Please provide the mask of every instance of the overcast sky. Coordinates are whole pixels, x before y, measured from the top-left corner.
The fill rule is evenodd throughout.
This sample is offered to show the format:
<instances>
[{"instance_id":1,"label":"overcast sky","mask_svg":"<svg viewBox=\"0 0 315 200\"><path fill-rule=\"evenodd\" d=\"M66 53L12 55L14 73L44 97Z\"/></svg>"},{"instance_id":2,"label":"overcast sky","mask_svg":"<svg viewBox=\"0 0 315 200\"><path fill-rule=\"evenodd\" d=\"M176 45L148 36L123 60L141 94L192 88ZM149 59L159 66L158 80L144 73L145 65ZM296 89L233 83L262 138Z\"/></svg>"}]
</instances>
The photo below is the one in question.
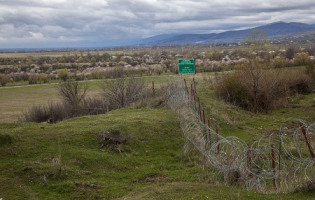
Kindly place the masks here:
<instances>
[{"instance_id":1,"label":"overcast sky","mask_svg":"<svg viewBox=\"0 0 315 200\"><path fill-rule=\"evenodd\" d=\"M279 21L315 24L315 0L309 0L198 0L0 0L0 48L36 46L40 47L57 46L62 44L67 45L85 45L88 40L96 44L100 41L109 41L118 39L141 38L162 34L185 33L207 33L248 28Z\"/></svg>"}]
</instances>

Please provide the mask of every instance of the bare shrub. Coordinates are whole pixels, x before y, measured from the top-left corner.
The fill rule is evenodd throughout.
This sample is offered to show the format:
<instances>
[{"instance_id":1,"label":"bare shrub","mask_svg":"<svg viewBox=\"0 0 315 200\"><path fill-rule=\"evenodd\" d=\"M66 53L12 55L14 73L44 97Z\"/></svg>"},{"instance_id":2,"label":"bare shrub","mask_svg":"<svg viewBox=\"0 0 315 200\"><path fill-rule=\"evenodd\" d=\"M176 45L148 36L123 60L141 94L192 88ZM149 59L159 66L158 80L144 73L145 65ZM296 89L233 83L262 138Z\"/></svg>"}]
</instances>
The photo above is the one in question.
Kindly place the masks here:
<instances>
[{"instance_id":1,"label":"bare shrub","mask_svg":"<svg viewBox=\"0 0 315 200\"><path fill-rule=\"evenodd\" d=\"M311 76L312 79L315 80L315 60L309 60L309 61L306 67L305 72L307 75Z\"/></svg>"},{"instance_id":2,"label":"bare shrub","mask_svg":"<svg viewBox=\"0 0 315 200\"><path fill-rule=\"evenodd\" d=\"M124 74L124 68L122 67L117 67L119 66L115 67L110 71L110 74L113 79L114 78L122 78Z\"/></svg>"},{"instance_id":3,"label":"bare shrub","mask_svg":"<svg viewBox=\"0 0 315 200\"><path fill-rule=\"evenodd\" d=\"M216 93L225 100L254 112L261 112L259 111L271 112L273 109L286 106L288 103L288 97L293 93L309 93L311 90L311 80L302 73L297 73L293 70L289 71L279 69L279 70L273 68L272 65L279 67L283 67L286 63L284 58L279 60L274 59L273 63L266 44L266 39L263 33L255 29L252 34L250 34L247 43L251 44L247 53L247 58L248 60L240 65L235 66L235 72L221 81L216 88ZM294 62L300 65L307 63L308 54L303 53L295 55Z\"/></svg>"},{"instance_id":4,"label":"bare shrub","mask_svg":"<svg viewBox=\"0 0 315 200\"><path fill-rule=\"evenodd\" d=\"M106 102L102 99L97 97L88 97L90 98L85 98L82 103L82 114L85 115L94 115L103 114L109 111L109 108L107 104L106 106Z\"/></svg>"},{"instance_id":5,"label":"bare shrub","mask_svg":"<svg viewBox=\"0 0 315 200\"><path fill-rule=\"evenodd\" d=\"M76 116L77 115L79 114L80 106L82 105L80 105L85 97L88 91L88 86L85 84L79 84L79 82L75 81L65 81L67 82L60 83L57 88L59 94L64 101L64 102L68 104L72 111L72 115Z\"/></svg>"},{"instance_id":6,"label":"bare shrub","mask_svg":"<svg viewBox=\"0 0 315 200\"><path fill-rule=\"evenodd\" d=\"M69 115L70 111L67 106L61 103L56 103L48 102L48 104L46 105L34 105L26 112L23 115L19 120L19 121L26 122L35 122L39 123L42 122L55 123L63 120L69 118Z\"/></svg>"},{"instance_id":7,"label":"bare shrub","mask_svg":"<svg viewBox=\"0 0 315 200\"><path fill-rule=\"evenodd\" d=\"M20 121L29 122L38 122L38 123L42 122L46 122L49 118L48 109L43 105L33 105L27 112L23 114L23 119L20 119Z\"/></svg>"},{"instance_id":8,"label":"bare shrub","mask_svg":"<svg viewBox=\"0 0 315 200\"><path fill-rule=\"evenodd\" d=\"M226 101L241 107L255 112L259 111L263 111L268 113L277 108L288 106L288 98L294 94L306 94L311 92L313 88L312 85L312 81L310 77L302 73L297 73L294 71L280 69L266 70L265 68L264 72L260 72L259 77L254 81L250 81L252 75L245 70L237 70L234 74L225 76L215 87L216 94Z\"/></svg>"},{"instance_id":9,"label":"bare shrub","mask_svg":"<svg viewBox=\"0 0 315 200\"><path fill-rule=\"evenodd\" d=\"M49 101L47 105L49 114L48 123L56 123L60 121L62 121L69 118L70 116L70 111L71 111L68 106L63 103L54 103L50 101Z\"/></svg>"},{"instance_id":10,"label":"bare shrub","mask_svg":"<svg viewBox=\"0 0 315 200\"><path fill-rule=\"evenodd\" d=\"M314 85L313 87L314 81L309 75L300 73L299 74L293 73L287 73L286 79L287 81L288 86L292 95L295 94L307 94L311 93L314 87Z\"/></svg>"},{"instance_id":11,"label":"bare shrub","mask_svg":"<svg viewBox=\"0 0 315 200\"><path fill-rule=\"evenodd\" d=\"M222 98L226 101L231 103L234 105L239 106L243 108L247 108L249 106L249 102L250 98L248 88L240 81L240 77L235 74L233 75L229 75L224 77L221 82L218 83L215 88L216 94Z\"/></svg>"},{"instance_id":12,"label":"bare shrub","mask_svg":"<svg viewBox=\"0 0 315 200\"><path fill-rule=\"evenodd\" d=\"M134 102L135 102L141 98L143 96L141 96L145 89L145 84L143 79L141 78L136 78L132 77L130 78L123 78L111 80L105 80L100 86L102 90L102 95L105 100L107 105L109 105L111 109L116 109L127 106Z\"/></svg>"}]
</instances>

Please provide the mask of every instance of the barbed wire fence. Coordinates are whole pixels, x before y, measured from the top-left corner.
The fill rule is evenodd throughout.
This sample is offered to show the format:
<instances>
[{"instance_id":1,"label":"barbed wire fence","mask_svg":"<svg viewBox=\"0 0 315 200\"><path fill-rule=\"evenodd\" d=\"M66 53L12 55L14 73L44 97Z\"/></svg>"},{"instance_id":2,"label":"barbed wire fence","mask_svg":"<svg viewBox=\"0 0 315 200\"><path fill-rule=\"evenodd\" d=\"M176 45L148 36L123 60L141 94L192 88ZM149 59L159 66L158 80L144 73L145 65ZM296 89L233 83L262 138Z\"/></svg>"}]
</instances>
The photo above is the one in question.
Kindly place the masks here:
<instances>
[{"instance_id":1,"label":"barbed wire fence","mask_svg":"<svg viewBox=\"0 0 315 200\"><path fill-rule=\"evenodd\" d=\"M168 86L168 104L172 110L176 112L179 116L180 123L185 139L197 149L206 160L217 171L224 177L224 181L228 184L243 184L247 189L267 193L272 193L296 191L306 191L315 189L315 157L312 145L315 141L315 123L310 123L299 120L286 121L277 131L265 137L261 138L250 145L241 139L233 136L223 137L218 131L215 124L211 123L200 103L196 90L196 84L193 79L189 89L185 80L178 80Z\"/></svg>"}]
</instances>

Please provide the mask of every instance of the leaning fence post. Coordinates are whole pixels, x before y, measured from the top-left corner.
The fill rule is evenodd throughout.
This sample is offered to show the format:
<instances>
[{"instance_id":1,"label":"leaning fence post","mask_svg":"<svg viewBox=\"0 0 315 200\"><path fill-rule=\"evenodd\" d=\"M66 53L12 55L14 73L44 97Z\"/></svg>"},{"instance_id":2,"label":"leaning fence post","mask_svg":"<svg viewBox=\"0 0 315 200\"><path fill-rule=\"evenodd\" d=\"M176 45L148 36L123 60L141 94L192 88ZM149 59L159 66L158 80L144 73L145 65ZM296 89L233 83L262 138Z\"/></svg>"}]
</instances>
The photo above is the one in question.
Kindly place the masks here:
<instances>
[{"instance_id":1,"label":"leaning fence post","mask_svg":"<svg viewBox=\"0 0 315 200\"><path fill-rule=\"evenodd\" d=\"M195 92L195 96L197 96L196 87L195 79L193 77L193 83Z\"/></svg>"},{"instance_id":2,"label":"leaning fence post","mask_svg":"<svg viewBox=\"0 0 315 200\"><path fill-rule=\"evenodd\" d=\"M205 115L205 111L203 108L203 120L204 132L205 140L207 140L207 131L206 122Z\"/></svg>"},{"instance_id":3,"label":"leaning fence post","mask_svg":"<svg viewBox=\"0 0 315 200\"><path fill-rule=\"evenodd\" d=\"M186 78L185 80L184 78L185 88L188 95L189 92L187 86Z\"/></svg>"},{"instance_id":4,"label":"leaning fence post","mask_svg":"<svg viewBox=\"0 0 315 200\"><path fill-rule=\"evenodd\" d=\"M307 132L303 124L301 122L301 129L305 139L307 145L310 152L311 156L313 160L314 163L315 161L315 156L314 151L311 145L307 136Z\"/></svg>"},{"instance_id":5,"label":"leaning fence post","mask_svg":"<svg viewBox=\"0 0 315 200\"><path fill-rule=\"evenodd\" d=\"M194 100L193 95L193 85L191 83L191 101L193 101Z\"/></svg>"},{"instance_id":6,"label":"leaning fence post","mask_svg":"<svg viewBox=\"0 0 315 200\"><path fill-rule=\"evenodd\" d=\"M152 96L155 96L155 92L154 81L152 81Z\"/></svg>"},{"instance_id":7,"label":"leaning fence post","mask_svg":"<svg viewBox=\"0 0 315 200\"><path fill-rule=\"evenodd\" d=\"M218 155L220 152L219 138L218 129L216 129L217 141L217 149Z\"/></svg>"},{"instance_id":8,"label":"leaning fence post","mask_svg":"<svg viewBox=\"0 0 315 200\"><path fill-rule=\"evenodd\" d=\"M279 165L278 163L279 167L278 166L279 170L278 168L279 172L280 175L281 173L281 154L282 142L280 139L279 144L279 154L278 159ZM279 187L281 187L281 176L279 175Z\"/></svg>"},{"instance_id":9,"label":"leaning fence post","mask_svg":"<svg viewBox=\"0 0 315 200\"><path fill-rule=\"evenodd\" d=\"M198 98L197 96L199 108L199 115L201 120L202 120L201 109L199 96Z\"/></svg>"},{"instance_id":10,"label":"leaning fence post","mask_svg":"<svg viewBox=\"0 0 315 200\"><path fill-rule=\"evenodd\" d=\"M249 175L251 178L253 174L252 173L252 155L251 148L249 145L248 150L248 154L247 152L248 156L247 154L248 158L247 162L249 163L247 163L250 173L249 171Z\"/></svg>"},{"instance_id":11,"label":"leaning fence post","mask_svg":"<svg viewBox=\"0 0 315 200\"><path fill-rule=\"evenodd\" d=\"M211 142L212 144L211 137L211 132L210 121L208 118L208 122L209 134L209 144L211 149L211 144L212 146Z\"/></svg>"},{"instance_id":12,"label":"leaning fence post","mask_svg":"<svg viewBox=\"0 0 315 200\"><path fill-rule=\"evenodd\" d=\"M274 150L275 148L273 143L271 146L272 165L273 175L273 181L274 189L277 190L276 179L276 170L275 155L275 150Z\"/></svg>"}]
</instances>

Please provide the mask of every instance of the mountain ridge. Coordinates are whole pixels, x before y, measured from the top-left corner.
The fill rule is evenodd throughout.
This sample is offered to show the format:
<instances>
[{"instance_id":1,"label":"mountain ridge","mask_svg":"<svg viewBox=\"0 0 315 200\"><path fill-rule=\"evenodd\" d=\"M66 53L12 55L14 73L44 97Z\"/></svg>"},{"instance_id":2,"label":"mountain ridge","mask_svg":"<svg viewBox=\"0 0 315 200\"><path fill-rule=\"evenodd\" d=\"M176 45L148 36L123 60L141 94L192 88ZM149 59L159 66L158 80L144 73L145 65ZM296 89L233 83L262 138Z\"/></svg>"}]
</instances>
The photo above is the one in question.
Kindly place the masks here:
<instances>
[{"instance_id":1,"label":"mountain ridge","mask_svg":"<svg viewBox=\"0 0 315 200\"><path fill-rule=\"evenodd\" d=\"M298 22L286 22L280 21L256 27L242 30L227 31L219 33L199 34L186 34L170 35L170 37L166 36L164 39L160 39L154 40L154 38L159 38L160 35L155 36L150 38L150 40L144 41L146 39L142 40L144 42L139 45L151 46L154 45L173 45L180 44L178 45L189 44L202 44L221 43L225 43L238 42L246 40L249 34L255 29L263 31L266 35L268 39L274 39L279 37L283 37L308 31L315 29L315 24L306 24Z\"/></svg>"}]
</instances>

